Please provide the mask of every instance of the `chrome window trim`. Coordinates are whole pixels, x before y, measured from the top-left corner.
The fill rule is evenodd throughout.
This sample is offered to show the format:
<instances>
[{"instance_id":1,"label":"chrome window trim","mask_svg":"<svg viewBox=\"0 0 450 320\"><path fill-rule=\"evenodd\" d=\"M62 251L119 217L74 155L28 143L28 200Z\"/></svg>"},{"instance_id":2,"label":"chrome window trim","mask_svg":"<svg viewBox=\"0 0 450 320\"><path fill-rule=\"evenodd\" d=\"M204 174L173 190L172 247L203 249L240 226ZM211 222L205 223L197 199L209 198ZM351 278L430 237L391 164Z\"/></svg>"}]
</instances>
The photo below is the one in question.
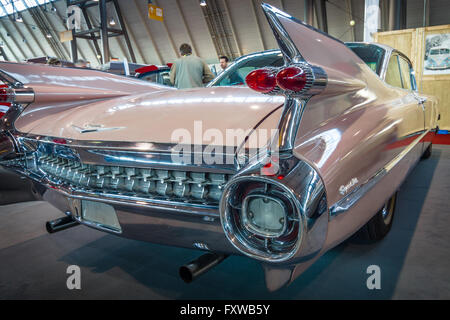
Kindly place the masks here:
<instances>
[{"instance_id":1,"label":"chrome window trim","mask_svg":"<svg viewBox=\"0 0 450 320\"><path fill-rule=\"evenodd\" d=\"M429 129L422 132L416 133L420 135L407 147L403 150L393 159L371 177L361 184L354 189L351 193L339 200L334 204L330 208L330 220L337 216L349 210L363 197L386 175L411 151L430 130Z\"/></svg>"}]
</instances>

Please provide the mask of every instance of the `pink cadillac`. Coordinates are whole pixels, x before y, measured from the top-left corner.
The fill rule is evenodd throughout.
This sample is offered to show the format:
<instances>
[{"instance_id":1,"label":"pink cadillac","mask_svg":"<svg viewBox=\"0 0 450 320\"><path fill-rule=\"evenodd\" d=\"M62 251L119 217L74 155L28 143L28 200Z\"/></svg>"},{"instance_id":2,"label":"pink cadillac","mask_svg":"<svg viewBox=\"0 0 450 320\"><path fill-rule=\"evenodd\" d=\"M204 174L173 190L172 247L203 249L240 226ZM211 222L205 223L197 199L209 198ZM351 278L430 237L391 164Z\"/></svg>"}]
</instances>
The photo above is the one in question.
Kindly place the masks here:
<instances>
[{"instance_id":1,"label":"pink cadillac","mask_svg":"<svg viewBox=\"0 0 450 320\"><path fill-rule=\"evenodd\" d=\"M363 43L343 43L264 3L263 8L281 51L269 51L243 57L205 88L180 90L92 70L9 63L0 63L1 79L9 87L0 92L0 100L13 104L1 121L0 146L0 164L33 180L38 195L66 213L66 217L47 223L50 232L80 224L125 237L206 251L200 258L180 268L181 277L189 282L230 255L244 255L262 262L268 290L275 290L292 281L327 251L357 232L372 241L383 239L392 225L397 191L411 169L421 157L428 157L431 152L431 138L437 128L438 112L435 98L417 94L414 73L408 58L396 50L382 45ZM213 140L207 132L226 137L230 130L245 132L231 139ZM264 139L253 139L263 131L272 133ZM213 153L215 162L200 155Z\"/></svg>"}]
</instances>

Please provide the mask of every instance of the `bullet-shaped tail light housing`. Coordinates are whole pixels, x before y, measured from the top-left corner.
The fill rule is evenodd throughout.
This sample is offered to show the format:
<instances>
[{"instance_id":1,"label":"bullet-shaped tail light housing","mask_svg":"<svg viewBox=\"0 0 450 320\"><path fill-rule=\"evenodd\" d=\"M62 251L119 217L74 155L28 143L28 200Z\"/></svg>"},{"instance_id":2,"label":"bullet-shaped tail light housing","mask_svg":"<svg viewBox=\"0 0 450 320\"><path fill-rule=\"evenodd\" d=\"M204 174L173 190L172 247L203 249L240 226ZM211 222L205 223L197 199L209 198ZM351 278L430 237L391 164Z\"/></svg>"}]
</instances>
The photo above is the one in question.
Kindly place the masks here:
<instances>
[{"instance_id":1,"label":"bullet-shaped tail light housing","mask_svg":"<svg viewBox=\"0 0 450 320\"><path fill-rule=\"evenodd\" d=\"M245 80L248 86L252 89L258 92L268 94L273 92L277 88L276 75L279 69L275 68L264 68L260 69L257 69L251 72L247 75Z\"/></svg>"},{"instance_id":2,"label":"bullet-shaped tail light housing","mask_svg":"<svg viewBox=\"0 0 450 320\"><path fill-rule=\"evenodd\" d=\"M249 87L254 90L262 93L274 95L278 94L282 94L288 97L299 98L306 98L320 93L326 87L327 81L327 75L321 67L313 66L306 62L298 62L279 68L274 68L270 67L255 70L248 74L246 78L246 82Z\"/></svg>"},{"instance_id":3,"label":"bullet-shaped tail light housing","mask_svg":"<svg viewBox=\"0 0 450 320\"><path fill-rule=\"evenodd\" d=\"M0 88L0 105L6 105L10 106L10 105L15 103L24 104L32 103L34 101L35 97L33 90L29 88L13 88L6 86L2 85Z\"/></svg>"},{"instance_id":4,"label":"bullet-shaped tail light housing","mask_svg":"<svg viewBox=\"0 0 450 320\"><path fill-rule=\"evenodd\" d=\"M307 84L309 79L308 78L309 75L306 73L305 68L298 66L291 66L282 69L278 72L276 77L277 81L277 84L281 89L295 92L299 92L303 90Z\"/></svg>"}]
</instances>

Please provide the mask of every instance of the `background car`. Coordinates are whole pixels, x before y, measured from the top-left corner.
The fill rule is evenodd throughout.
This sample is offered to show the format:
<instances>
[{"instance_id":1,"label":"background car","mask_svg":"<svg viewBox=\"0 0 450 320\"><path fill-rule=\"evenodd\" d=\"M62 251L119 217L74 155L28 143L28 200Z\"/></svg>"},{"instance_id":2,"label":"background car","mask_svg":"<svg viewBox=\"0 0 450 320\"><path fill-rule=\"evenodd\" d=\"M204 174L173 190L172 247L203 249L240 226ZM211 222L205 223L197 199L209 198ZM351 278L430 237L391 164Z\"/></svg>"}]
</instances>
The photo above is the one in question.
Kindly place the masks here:
<instances>
[{"instance_id":1,"label":"background car","mask_svg":"<svg viewBox=\"0 0 450 320\"><path fill-rule=\"evenodd\" d=\"M440 70L450 68L450 48L441 46L437 47L435 47L431 48L427 59L425 68L431 70Z\"/></svg>"},{"instance_id":2,"label":"background car","mask_svg":"<svg viewBox=\"0 0 450 320\"><path fill-rule=\"evenodd\" d=\"M160 66L154 65L145 66L135 69L135 77L143 80L152 82L157 83L168 86L173 86L170 80L170 70L172 63L167 65Z\"/></svg>"}]
</instances>

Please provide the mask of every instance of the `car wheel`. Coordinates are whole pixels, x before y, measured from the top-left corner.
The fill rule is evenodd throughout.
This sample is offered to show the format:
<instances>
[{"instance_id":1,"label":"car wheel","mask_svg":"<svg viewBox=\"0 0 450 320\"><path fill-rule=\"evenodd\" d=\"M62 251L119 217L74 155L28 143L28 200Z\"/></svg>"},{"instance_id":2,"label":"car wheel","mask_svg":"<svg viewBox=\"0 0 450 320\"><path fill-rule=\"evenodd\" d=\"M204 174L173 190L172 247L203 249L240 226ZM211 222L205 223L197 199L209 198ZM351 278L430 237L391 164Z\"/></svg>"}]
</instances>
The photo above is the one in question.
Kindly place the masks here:
<instances>
[{"instance_id":1,"label":"car wheel","mask_svg":"<svg viewBox=\"0 0 450 320\"><path fill-rule=\"evenodd\" d=\"M395 211L397 196L397 191L372 218L357 232L356 237L357 239L362 240L366 242L375 242L380 240L385 237L390 230L392 225Z\"/></svg>"},{"instance_id":2,"label":"car wheel","mask_svg":"<svg viewBox=\"0 0 450 320\"><path fill-rule=\"evenodd\" d=\"M426 159L430 158L430 157L432 153L432 144L430 144L425 151L422 156L421 159Z\"/></svg>"}]
</instances>

